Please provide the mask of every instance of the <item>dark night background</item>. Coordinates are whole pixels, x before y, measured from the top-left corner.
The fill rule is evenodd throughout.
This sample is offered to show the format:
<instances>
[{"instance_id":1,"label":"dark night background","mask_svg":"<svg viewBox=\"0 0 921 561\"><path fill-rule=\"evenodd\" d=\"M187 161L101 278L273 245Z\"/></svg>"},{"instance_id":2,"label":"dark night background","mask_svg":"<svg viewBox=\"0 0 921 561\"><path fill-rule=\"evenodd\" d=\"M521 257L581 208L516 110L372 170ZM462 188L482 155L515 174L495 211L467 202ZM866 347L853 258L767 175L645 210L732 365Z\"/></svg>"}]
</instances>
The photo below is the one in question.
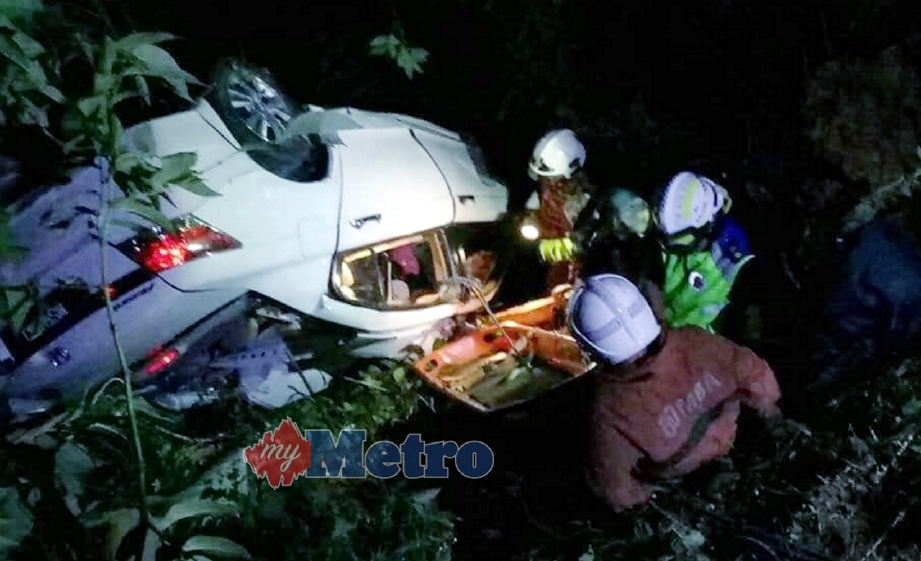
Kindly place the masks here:
<instances>
[{"instance_id":1,"label":"dark night background","mask_svg":"<svg viewBox=\"0 0 921 561\"><path fill-rule=\"evenodd\" d=\"M527 197L526 165L534 141L550 127L573 127L588 148L587 168L593 181L601 186L623 185L646 191L687 163L702 160L736 180L756 180L778 194L779 207L768 209L746 200L743 192L733 190L737 211L751 231L756 250L771 267L771 252L798 235L783 212L783 192L820 168L825 176L835 172L811 152L801 111L807 77L822 63L840 56L872 57L881 49L898 42L915 66L921 54L916 2L811 0L798 4L720 0L686 3L663 2L410 0L347 2L335 5L271 0L250 3L165 0L124 5L121 24L141 30L167 30L184 38L168 47L182 66L206 81L215 63L224 56L240 56L267 68L303 103L406 113L475 135L496 171L514 191L513 205ZM429 423L421 430L424 439L484 440L496 451L496 470L482 481L449 480L444 497L465 521L458 525L457 558L502 559L512 550L526 549L536 527L526 522L532 515L564 518L597 510L605 523L613 523L582 487L583 386L577 385L531 407L528 411L485 417L455 411L440 414L441 428ZM401 27L409 43L431 52L421 74L408 79L391 59L367 55L369 39L396 29ZM516 487L525 500L498 500L493 490ZM528 481L511 481L511 472L529 472Z\"/></svg>"},{"instance_id":2,"label":"dark night background","mask_svg":"<svg viewBox=\"0 0 921 561\"><path fill-rule=\"evenodd\" d=\"M764 2L711 1L685 5L663 2L392 1L345 2L339 5L267 1L250 4L229 1L134 3L128 11L136 27L166 29L186 39L170 46L182 65L205 79L218 58L241 55L270 69L301 101L328 106L344 105L410 113L477 136L498 171L513 185L523 181L526 161L535 138L552 126L571 126L584 135L589 151L588 167L599 182L631 183L646 180L658 170L699 158L712 158L724 166L739 165L748 151L798 156L805 150L799 112L806 74L833 56L871 56L885 46L908 39L919 29L911 2L810 1L790 7ZM399 24L411 44L431 51L423 73L409 81L389 59L366 56L369 38L390 31ZM639 145L622 130L605 130L599 125L616 118L636 99L642 99L647 113L660 130L655 152Z\"/></svg>"}]
</instances>

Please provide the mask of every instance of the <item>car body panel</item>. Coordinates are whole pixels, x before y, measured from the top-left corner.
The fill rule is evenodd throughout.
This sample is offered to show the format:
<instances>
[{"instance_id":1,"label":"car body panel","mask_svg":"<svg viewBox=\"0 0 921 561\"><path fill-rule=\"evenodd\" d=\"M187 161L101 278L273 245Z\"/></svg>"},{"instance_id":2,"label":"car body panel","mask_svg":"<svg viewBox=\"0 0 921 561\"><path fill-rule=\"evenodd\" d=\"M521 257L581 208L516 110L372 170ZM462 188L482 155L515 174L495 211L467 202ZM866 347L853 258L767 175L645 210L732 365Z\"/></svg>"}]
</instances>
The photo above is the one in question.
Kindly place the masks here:
<instances>
[{"instance_id":1,"label":"car body panel","mask_svg":"<svg viewBox=\"0 0 921 561\"><path fill-rule=\"evenodd\" d=\"M454 222L460 223L492 222L502 218L506 211L508 199L508 193L501 184L481 175L470 155L467 145L458 140L423 130L413 130L413 135L424 147L429 156L433 159L449 185L454 202Z\"/></svg>"},{"instance_id":2,"label":"car body panel","mask_svg":"<svg viewBox=\"0 0 921 561\"><path fill-rule=\"evenodd\" d=\"M425 151L413 138L409 130L395 128L375 131L373 135L363 131L343 131L341 138L345 145L337 148L342 157L343 177L343 193L338 248L339 252L362 247L376 242L430 229L450 223L454 214L453 201L444 178Z\"/></svg>"},{"instance_id":3,"label":"car body panel","mask_svg":"<svg viewBox=\"0 0 921 561\"><path fill-rule=\"evenodd\" d=\"M55 389L66 395L78 395L99 381L102 373L114 374L120 369L105 308L101 307L40 349L14 371L3 391L10 395L25 395L43 388ZM142 360L156 345L169 342L188 327L201 319L203 310L216 310L238 296L237 290L219 290L200 293L183 293L157 277L152 277L148 281L123 294L116 296L113 303L115 324L119 335L119 342L129 364ZM77 260L98 264L99 249L86 246L72 256ZM70 359L56 367L51 366L48 353L53 349L64 349ZM130 268L133 264L125 257L114 252L109 256L116 270Z\"/></svg>"}]
</instances>

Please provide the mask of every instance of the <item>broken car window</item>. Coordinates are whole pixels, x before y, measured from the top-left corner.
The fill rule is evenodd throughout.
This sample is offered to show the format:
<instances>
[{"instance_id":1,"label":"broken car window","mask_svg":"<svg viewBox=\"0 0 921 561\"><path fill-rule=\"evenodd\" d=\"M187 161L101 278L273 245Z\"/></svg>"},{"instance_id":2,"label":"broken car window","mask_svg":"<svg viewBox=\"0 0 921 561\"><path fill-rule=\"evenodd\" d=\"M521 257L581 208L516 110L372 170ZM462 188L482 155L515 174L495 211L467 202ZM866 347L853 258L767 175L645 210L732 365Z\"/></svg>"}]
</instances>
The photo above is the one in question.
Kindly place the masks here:
<instances>
[{"instance_id":1,"label":"broken car window","mask_svg":"<svg viewBox=\"0 0 921 561\"><path fill-rule=\"evenodd\" d=\"M374 308L403 308L420 307L442 303L443 287L448 276L448 267L438 235L434 233L426 233L384 243L345 254L339 259L338 276L334 283L340 296L347 301Z\"/></svg>"}]
</instances>

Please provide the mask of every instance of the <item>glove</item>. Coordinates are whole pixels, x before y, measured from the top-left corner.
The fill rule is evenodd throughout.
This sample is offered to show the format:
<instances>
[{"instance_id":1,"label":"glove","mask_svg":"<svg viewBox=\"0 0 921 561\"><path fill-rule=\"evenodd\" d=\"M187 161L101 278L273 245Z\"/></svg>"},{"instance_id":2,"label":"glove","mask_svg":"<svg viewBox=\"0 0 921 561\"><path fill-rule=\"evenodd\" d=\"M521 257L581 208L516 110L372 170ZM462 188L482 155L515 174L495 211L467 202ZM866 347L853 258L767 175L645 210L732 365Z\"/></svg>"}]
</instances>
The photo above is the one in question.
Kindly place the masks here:
<instances>
[{"instance_id":1,"label":"glove","mask_svg":"<svg viewBox=\"0 0 921 561\"><path fill-rule=\"evenodd\" d=\"M568 237L545 239L540 241L539 248L541 259L548 263L556 263L571 260L575 254L576 246L572 239Z\"/></svg>"}]
</instances>

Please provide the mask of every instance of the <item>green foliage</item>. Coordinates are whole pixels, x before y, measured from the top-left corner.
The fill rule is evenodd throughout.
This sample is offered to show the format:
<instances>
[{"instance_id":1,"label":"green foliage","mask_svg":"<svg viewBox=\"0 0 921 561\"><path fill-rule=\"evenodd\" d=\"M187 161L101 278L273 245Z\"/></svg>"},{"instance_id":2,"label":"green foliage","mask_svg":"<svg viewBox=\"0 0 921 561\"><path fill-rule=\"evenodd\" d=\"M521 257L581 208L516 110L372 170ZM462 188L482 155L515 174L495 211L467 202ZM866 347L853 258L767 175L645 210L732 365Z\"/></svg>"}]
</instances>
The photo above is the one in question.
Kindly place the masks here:
<instances>
[{"instance_id":1,"label":"green foliage","mask_svg":"<svg viewBox=\"0 0 921 561\"><path fill-rule=\"evenodd\" d=\"M104 36L100 43L88 41L85 34L69 29L47 12L41 1L3 4L0 18L0 54L6 61L4 78L0 85L0 123L35 126L61 143L69 160L61 162L63 174L73 165L81 165L100 156L115 164L112 179L121 188L123 197L116 205L143 220L168 228L172 227L160 212L160 202L170 187L177 186L202 195L215 195L194 172L195 154L179 154L162 158L126 149L122 144L123 127L116 110L123 101L138 97L150 102L150 79L164 83L178 96L191 101L188 86L200 82L182 69L159 44L175 37L166 33L135 33L116 40ZM17 331L34 326L43 318L38 286L0 288L0 316ZM63 66L71 60L85 60L95 70L90 93L64 79ZM22 256L19 240L15 240L9 228L10 212L4 208L0 215L0 257L13 258ZM29 34L32 28L47 33L48 46ZM65 114L61 123L52 122L49 115L56 110Z\"/></svg>"},{"instance_id":2,"label":"green foliage","mask_svg":"<svg viewBox=\"0 0 921 561\"><path fill-rule=\"evenodd\" d=\"M406 73L407 77L411 79L414 73L422 73L422 64L428 60L429 52L425 49L417 47L410 47L404 40L397 37L393 34L376 36L369 42L369 54L377 56L385 56L391 58Z\"/></svg>"},{"instance_id":3,"label":"green foliage","mask_svg":"<svg viewBox=\"0 0 921 561\"><path fill-rule=\"evenodd\" d=\"M19 491L14 487L0 487L0 556L7 557L12 550L32 531L33 525L32 513L22 501L19 495Z\"/></svg>"},{"instance_id":4,"label":"green foliage","mask_svg":"<svg viewBox=\"0 0 921 561\"><path fill-rule=\"evenodd\" d=\"M210 419L226 419L226 423L210 427L206 434L187 435L195 420L156 409L137 396L133 402L143 449L153 452L144 463L153 494L148 497L150 523L146 525L135 500L138 484L132 477L132 430L122 380L114 380L83 400L71 404L66 415L45 426L11 435L17 449L0 450L10 460L0 476L0 485L18 486L26 495L40 492L43 499L33 506L9 501L1 512L19 513L18 524L0 535L25 544L17 558L37 559L37 543L60 541L53 528L27 526L32 510L54 517L74 517L86 533L79 541L62 544L76 549L75 558L103 557L110 559L140 547L162 559L192 559L196 554L210 559L264 557L278 552L256 552L267 539L288 543L283 558L410 560L449 559L454 538L452 514L437 507L437 491L408 481L346 480L298 480L292 487L275 490L254 476L241 458L240 448L251 445L260 434L290 415L301 428L366 428L369 441L377 438L381 430L416 413L424 402L418 377L406 376L407 362L394 360L372 363L334 380L328 390L278 411L257 410L230 400L202 413ZM48 457L53 468L52 487L43 483L49 476L27 461L31 453Z\"/></svg>"},{"instance_id":5,"label":"green foliage","mask_svg":"<svg viewBox=\"0 0 921 561\"><path fill-rule=\"evenodd\" d=\"M44 46L23 31L19 26L29 26L33 17L44 8L40 1L9 3L0 7L0 54L8 61L0 87L0 126L15 122L40 126L46 129L49 125L48 110L50 105L64 103L64 94L53 84L59 76L59 66Z\"/></svg>"}]
</instances>

